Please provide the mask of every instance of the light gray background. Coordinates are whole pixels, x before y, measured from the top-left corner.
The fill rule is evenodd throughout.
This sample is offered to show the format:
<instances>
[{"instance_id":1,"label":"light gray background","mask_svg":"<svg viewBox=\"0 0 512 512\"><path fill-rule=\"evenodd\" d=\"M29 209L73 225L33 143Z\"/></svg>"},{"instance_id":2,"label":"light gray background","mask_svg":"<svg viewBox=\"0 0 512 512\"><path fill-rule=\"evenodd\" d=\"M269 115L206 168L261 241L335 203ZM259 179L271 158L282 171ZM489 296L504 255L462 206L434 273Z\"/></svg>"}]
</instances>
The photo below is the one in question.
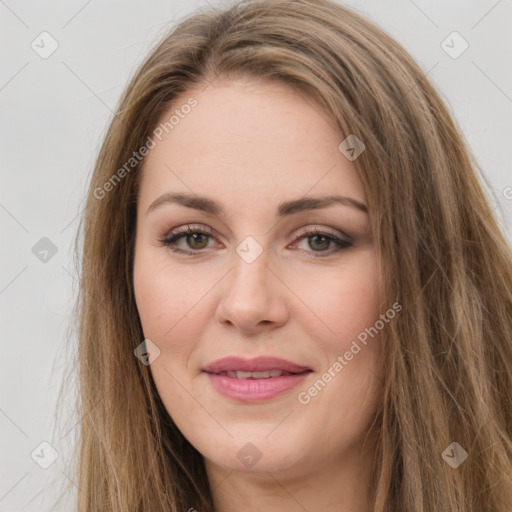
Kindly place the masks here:
<instances>
[{"instance_id":1,"label":"light gray background","mask_svg":"<svg viewBox=\"0 0 512 512\"><path fill-rule=\"evenodd\" d=\"M73 295L76 291L76 277L72 255L73 244L84 195L101 138L127 80L148 51L176 20L206 3L202 1L160 0L152 2L108 0L27 2L0 0L0 105L1 154L0 221L2 232L0 259L1 352L0 439L0 511L73 510L72 504L52 508L59 487L68 483L77 492L69 478L68 453L77 429L66 424L67 409L55 410L61 382L69 368L67 354L75 349L76 339L68 334ZM352 0L344 3L354 6L390 32L413 55L440 90L491 183L490 199L508 239L512 241L512 174L510 170L510 146L512 139L512 75L511 71L512 37L512 0L413 0ZM30 456L43 440L51 443L60 456L48 469L42 469ZM42 31L48 31L60 46L51 56L44 60L30 46ZM440 45L455 30L469 43L469 47L457 60L450 57ZM36 258L31 249L43 237L48 237L59 251L45 263ZM73 384L65 400L70 408L75 401ZM226 3L209 0L217 9ZM55 414L64 425L56 428Z\"/></svg>"}]
</instances>

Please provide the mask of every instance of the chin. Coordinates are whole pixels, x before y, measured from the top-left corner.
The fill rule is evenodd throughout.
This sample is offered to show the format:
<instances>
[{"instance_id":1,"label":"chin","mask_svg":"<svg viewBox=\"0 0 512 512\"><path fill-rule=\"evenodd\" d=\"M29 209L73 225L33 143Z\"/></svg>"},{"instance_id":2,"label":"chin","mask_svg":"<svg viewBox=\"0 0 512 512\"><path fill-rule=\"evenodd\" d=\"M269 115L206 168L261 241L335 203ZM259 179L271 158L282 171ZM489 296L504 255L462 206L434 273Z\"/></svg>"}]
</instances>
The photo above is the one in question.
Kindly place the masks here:
<instances>
[{"instance_id":1,"label":"chin","mask_svg":"<svg viewBox=\"0 0 512 512\"><path fill-rule=\"evenodd\" d=\"M271 472L288 472L305 464L304 455L304 444L294 440L292 436L282 435L273 439L265 438L272 429L265 428L258 436L248 436L247 434L230 438L223 443L216 443L212 449L213 438L209 440L209 446L204 450L200 450L209 463L231 471L256 474ZM296 448L301 445L301 452Z\"/></svg>"}]
</instances>

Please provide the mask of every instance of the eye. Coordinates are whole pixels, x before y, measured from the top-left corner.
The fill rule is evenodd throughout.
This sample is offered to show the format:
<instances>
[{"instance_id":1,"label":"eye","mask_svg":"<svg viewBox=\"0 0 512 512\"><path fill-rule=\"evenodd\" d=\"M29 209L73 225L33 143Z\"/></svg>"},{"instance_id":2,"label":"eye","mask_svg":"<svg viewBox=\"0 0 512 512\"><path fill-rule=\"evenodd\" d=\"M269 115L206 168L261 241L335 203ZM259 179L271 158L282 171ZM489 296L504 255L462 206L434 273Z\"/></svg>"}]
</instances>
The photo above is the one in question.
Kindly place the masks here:
<instances>
[{"instance_id":1,"label":"eye","mask_svg":"<svg viewBox=\"0 0 512 512\"><path fill-rule=\"evenodd\" d=\"M200 251L207 248L208 238L213 236L213 232L204 226L198 225L184 225L173 230L166 236L160 240L161 243L169 247L174 252L185 254L194 255ZM177 243L180 239L184 239L185 242L190 249L177 247Z\"/></svg>"},{"instance_id":2,"label":"eye","mask_svg":"<svg viewBox=\"0 0 512 512\"><path fill-rule=\"evenodd\" d=\"M316 226L309 226L303 230L303 235L298 238L299 239L290 246L296 247L298 242L307 241L307 246L313 251L306 250L306 252L313 252L315 257L323 257L331 255L353 246L353 243L348 238L345 240L341 238L335 233L328 231L323 228ZM331 246L334 245L334 250Z\"/></svg>"},{"instance_id":3,"label":"eye","mask_svg":"<svg viewBox=\"0 0 512 512\"><path fill-rule=\"evenodd\" d=\"M203 254L208 247L209 240L214 238L213 232L205 226L199 225L184 225L173 230L160 240L162 244L170 248L173 252L195 256L199 256ZM299 242L308 241L307 246L310 250L298 247L304 252L315 253L313 257L319 257L331 255L353 246L353 243L349 240L344 240L335 233L330 232L320 227L311 226L304 229L301 236L288 246L288 248L296 248ZM187 247L180 247L178 243L182 239Z\"/></svg>"}]
</instances>

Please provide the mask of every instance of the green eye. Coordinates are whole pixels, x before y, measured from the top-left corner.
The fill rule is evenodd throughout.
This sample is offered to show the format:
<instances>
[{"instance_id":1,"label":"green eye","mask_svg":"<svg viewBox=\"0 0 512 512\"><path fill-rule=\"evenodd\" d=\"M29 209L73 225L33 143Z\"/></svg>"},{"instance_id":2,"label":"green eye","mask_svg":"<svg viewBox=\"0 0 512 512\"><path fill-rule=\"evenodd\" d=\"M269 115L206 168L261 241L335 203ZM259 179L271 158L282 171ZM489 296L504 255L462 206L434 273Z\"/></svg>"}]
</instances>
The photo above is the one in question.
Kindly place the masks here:
<instances>
[{"instance_id":1,"label":"green eye","mask_svg":"<svg viewBox=\"0 0 512 512\"><path fill-rule=\"evenodd\" d=\"M308 245L312 248L314 249L314 245L320 240L322 241L317 245L318 250L322 251L328 249L330 244L333 240L330 238L323 235L316 235L312 236L307 236L310 240Z\"/></svg>"},{"instance_id":2,"label":"green eye","mask_svg":"<svg viewBox=\"0 0 512 512\"><path fill-rule=\"evenodd\" d=\"M206 246L208 241L207 239L207 235L203 233L193 233L185 235L185 239L188 245L193 249L204 249Z\"/></svg>"}]
</instances>

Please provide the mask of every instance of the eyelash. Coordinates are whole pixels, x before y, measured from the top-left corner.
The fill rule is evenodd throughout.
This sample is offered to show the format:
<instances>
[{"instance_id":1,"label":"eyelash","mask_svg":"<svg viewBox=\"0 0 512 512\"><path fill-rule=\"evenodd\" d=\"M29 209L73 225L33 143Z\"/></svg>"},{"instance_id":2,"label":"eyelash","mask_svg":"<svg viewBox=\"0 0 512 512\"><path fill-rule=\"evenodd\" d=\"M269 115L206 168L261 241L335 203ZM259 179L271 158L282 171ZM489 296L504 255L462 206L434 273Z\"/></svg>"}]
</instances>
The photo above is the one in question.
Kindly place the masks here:
<instances>
[{"instance_id":1,"label":"eyelash","mask_svg":"<svg viewBox=\"0 0 512 512\"><path fill-rule=\"evenodd\" d=\"M182 250L171 245L184 236L191 234L202 234L214 237L213 232L207 228L197 225L186 225L175 229L160 239L160 243L166 246L172 251L176 253L189 255L193 257L197 257L203 255L207 249L193 250ZM296 243L306 238L320 235L336 243L339 247L335 251L330 250L317 252L313 251L304 251L307 252L313 252L315 258L322 257L326 257L353 246L353 243L347 240L342 240L335 235L320 228L314 227L309 227L303 230L305 231L292 243Z\"/></svg>"}]
</instances>

